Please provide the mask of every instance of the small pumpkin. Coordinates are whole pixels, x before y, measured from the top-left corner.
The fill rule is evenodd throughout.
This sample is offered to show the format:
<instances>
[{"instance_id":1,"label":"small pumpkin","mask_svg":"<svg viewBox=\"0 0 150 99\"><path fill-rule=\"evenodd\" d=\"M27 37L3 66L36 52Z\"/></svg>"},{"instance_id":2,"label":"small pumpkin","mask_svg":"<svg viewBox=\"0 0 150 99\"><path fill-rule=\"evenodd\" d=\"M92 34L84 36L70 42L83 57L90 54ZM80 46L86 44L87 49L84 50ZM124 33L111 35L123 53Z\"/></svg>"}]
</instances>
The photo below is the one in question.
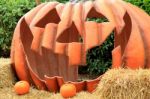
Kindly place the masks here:
<instances>
[{"instance_id":1,"label":"small pumpkin","mask_svg":"<svg viewBox=\"0 0 150 99\"><path fill-rule=\"evenodd\" d=\"M26 81L21 81L17 82L14 86L14 90L18 95L22 95L28 93L30 89L30 86L28 82Z\"/></svg>"},{"instance_id":2,"label":"small pumpkin","mask_svg":"<svg viewBox=\"0 0 150 99\"><path fill-rule=\"evenodd\" d=\"M25 80L36 85L40 89L47 89L54 92L58 91L61 85L67 81L71 81L76 84L78 91L87 90L91 92L96 88L95 86L99 83L99 79L95 79L90 81L77 82L78 74L78 65L86 65L86 52L92 48L101 45L114 30L114 42L115 46L112 52L112 67L116 68L124 66L128 68L136 69L139 68L150 68L150 30L149 32L150 26L150 16L140 9L135 6L125 2L121 0L96 0L94 1L90 1L75 3L70 3L64 4L57 2L53 2L45 3L41 4L30 11L21 18L16 27L13 38L12 43L11 54L12 66L16 72L17 75L20 80ZM99 23L86 20L89 18L104 18L108 19L108 22ZM82 37L83 42L78 41ZM89 86L93 86L89 88Z\"/></svg>"},{"instance_id":3,"label":"small pumpkin","mask_svg":"<svg viewBox=\"0 0 150 99\"><path fill-rule=\"evenodd\" d=\"M63 84L60 89L60 94L65 98L70 98L76 95L76 89L75 85L70 83L65 83L67 84Z\"/></svg>"}]
</instances>

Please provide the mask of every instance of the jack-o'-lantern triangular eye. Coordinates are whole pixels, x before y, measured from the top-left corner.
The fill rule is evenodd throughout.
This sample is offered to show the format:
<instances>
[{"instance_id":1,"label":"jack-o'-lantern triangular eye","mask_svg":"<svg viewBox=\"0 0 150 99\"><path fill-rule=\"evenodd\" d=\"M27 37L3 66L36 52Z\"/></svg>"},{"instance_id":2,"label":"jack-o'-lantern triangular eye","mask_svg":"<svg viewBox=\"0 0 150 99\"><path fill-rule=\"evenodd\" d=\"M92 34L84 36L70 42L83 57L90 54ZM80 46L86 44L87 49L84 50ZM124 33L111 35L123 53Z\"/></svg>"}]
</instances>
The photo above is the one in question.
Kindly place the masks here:
<instances>
[{"instance_id":1,"label":"jack-o'-lantern triangular eye","mask_svg":"<svg viewBox=\"0 0 150 99\"><path fill-rule=\"evenodd\" d=\"M58 24L60 22L60 18L57 13L56 10L57 9L54 9L52 10L44 16L45 17L38 21L39 22L35 25L37 26L40 27L44 27L43 28L47 25L46 24L50 23L54 23ZM52 14L53 13L55 14Z\"/></svg>"},{"instance_id":2,"label":"jack-o'-lantern triangular eye","mask_svg":"<svg viewBox=\"0 0 150 99\"><path fill-rule=\"evenodd\" d=\"M60 16L58 10L57 8L56 10L56 6L59 4L56 2L52 2L47 4L38 12L33 20L31 25L34 26L40 27L43 28L47 25L45 24L52 23L58 24L60 21Z\"/></svg>"}]
</instances>

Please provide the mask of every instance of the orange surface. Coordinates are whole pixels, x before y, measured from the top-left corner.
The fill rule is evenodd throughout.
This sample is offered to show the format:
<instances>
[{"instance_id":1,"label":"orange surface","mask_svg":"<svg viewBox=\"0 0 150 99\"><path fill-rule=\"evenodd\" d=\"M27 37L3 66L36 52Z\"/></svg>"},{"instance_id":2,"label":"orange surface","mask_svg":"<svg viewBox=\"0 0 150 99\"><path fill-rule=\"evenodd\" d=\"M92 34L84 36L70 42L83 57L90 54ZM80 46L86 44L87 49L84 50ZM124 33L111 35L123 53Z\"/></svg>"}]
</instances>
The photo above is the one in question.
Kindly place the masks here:
<instances>
[{"instance_id":1,"label":"orange surface","mask_svg":"<svg viewBox=\"0 0 150 99\"><path fill-rule=\"evenodd\" d=\"M67 83L63 85L62 85L60 89L60 94L65 98L70 98L76 95L76 87L72 84Z\"/></svg>"},{"instance_id":2,"label":"orange surface","mask_svg":"<svg viewBox=\"0 0 150 99\"><path fill-rule=\"evenodd\" d=\"M28 82L26 81L21 81L17 82L14 86L14 91L17 93L15 94L22 95L28 93L30 89L30 86Z\"/></svg>"},{"instance_id":3,"label":"orange surface","mask_svg":"<svg viewBox=\"0 0 150 99\"><path fill-rule=\"evenodd\" d=\"M115 44L114 49L112 53L113 68L125 67L133 69L144 68L149 68L150 66L150 27L150 19L149 15L142 10L133 5L120 0L97 0L95 1L88 1L81 3L81 2L73 4L71 3L64 4L56 2L43 3L33 9L23 16L18 23L15 30L12 42L11 53L12 65L16 72L20 80L26 80L31 83L36 85L38 89L43 89L55 92L59 90L60 86L64 83L70 81L76 86L77 92L84 90L91 92L95 89L100 79L96 79L89 81L77 82L78 74L78 66L86 64L86 52L90 49L96 46L100 46L114 30L115 34L114 43ZM87 21L87 18L107 18L109 22L105 22L99 23L95 22ZM81 37L83 41L80 41Z\"/></svg>"}]
</instances>

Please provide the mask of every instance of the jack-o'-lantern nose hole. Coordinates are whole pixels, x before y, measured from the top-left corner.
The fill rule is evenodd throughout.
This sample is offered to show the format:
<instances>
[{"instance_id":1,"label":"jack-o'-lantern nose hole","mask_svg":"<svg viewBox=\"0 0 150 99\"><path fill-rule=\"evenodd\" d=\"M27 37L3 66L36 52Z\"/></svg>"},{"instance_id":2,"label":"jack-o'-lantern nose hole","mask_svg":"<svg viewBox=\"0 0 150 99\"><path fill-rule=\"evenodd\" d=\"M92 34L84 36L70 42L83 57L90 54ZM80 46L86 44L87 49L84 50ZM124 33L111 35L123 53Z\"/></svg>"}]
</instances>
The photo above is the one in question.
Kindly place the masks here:
<instances>
[{"instance_id":1,"label":"jack-o'-lantern nose hole","mask_svg":"<svg viewBox=\"0 0 150 99\"><path fill-rule=\"evenodd\" d=\"M93 79L103 74L104 73L111 67L112 63L112 53L111 53L114 47L114 33L111 33L111 34L102 45L98 46L95 47L87 51L86 58L86 66L79 66L78 72L79 74L79 81L82 80L89 79Z\"/></svg>"}]
</instances>

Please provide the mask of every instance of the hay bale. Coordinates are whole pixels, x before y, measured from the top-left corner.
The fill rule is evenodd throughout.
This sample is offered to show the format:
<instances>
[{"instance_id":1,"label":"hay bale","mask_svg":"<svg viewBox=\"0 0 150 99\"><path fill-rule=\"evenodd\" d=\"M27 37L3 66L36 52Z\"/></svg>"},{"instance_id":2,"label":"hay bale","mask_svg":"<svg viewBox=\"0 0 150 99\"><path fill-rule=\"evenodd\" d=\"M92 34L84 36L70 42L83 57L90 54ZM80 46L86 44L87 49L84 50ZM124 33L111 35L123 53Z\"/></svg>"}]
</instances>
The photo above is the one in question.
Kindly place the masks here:
<instances>
[{"instance_id":1,"label":"hay bale","mask_svg":"<svg viewBox=\"0 0 150 99\"><path fill-rule=\"evenodd\" d=\"M15 84L15 79L16 79L14 75L13 74L10 64L10 59L6 59L2 58L0 60L0 88L6 87L10 87L13 86L14 82Z\"/></svg>"},{"instance_id":2,"label":"hay bale","mask_svg":"<svg viewBox=\"0 0 150 99\"><path fill-rule=\"evenodd\" d=\"M149 99L150 95L150 70L141 70L143 69L138 70L120 69L114 69L107 71L102 78L97 88L93 94L91 94L87 92L81 92L79 93L74 97L71 99ZM0 97L3 99L49 99L63 99L63 97L58 93L56 94L45 91L38 90L34 88L31 88L29 93L24 95L18 96L20 95L15 94L14 89L13 91L13 86L16 81L16 79L11 69L10 63L10 59L0 59Z\"/></svg>"},{"instance_id":3,"label":"hay bale","mask_svg":"<svg viewBox=\"0 0 150 99\"><path fill-rule=\"evenodd\" d=\"M41 91L34 88L30 88L30 92L28 94L22 95L18 95L14 92L13 88L7 87L6 88L0 89L0 98L3 99L47 99L47 98L51 99L52 93L47 92L45 91Z\"/></svg>"},{"instance_id":4,"label":"hay bale","mask_svg":"<svg viewBox=\"0 0 150 99\"><path fill-rule=\"evenodd\" d=\"M93 93L99 97L99 99L150 99L150 70L145 70L141 69L139 70L121 69L112 69L105 73L100 82L95 92Z\"/></svg>"}]
</instances>

